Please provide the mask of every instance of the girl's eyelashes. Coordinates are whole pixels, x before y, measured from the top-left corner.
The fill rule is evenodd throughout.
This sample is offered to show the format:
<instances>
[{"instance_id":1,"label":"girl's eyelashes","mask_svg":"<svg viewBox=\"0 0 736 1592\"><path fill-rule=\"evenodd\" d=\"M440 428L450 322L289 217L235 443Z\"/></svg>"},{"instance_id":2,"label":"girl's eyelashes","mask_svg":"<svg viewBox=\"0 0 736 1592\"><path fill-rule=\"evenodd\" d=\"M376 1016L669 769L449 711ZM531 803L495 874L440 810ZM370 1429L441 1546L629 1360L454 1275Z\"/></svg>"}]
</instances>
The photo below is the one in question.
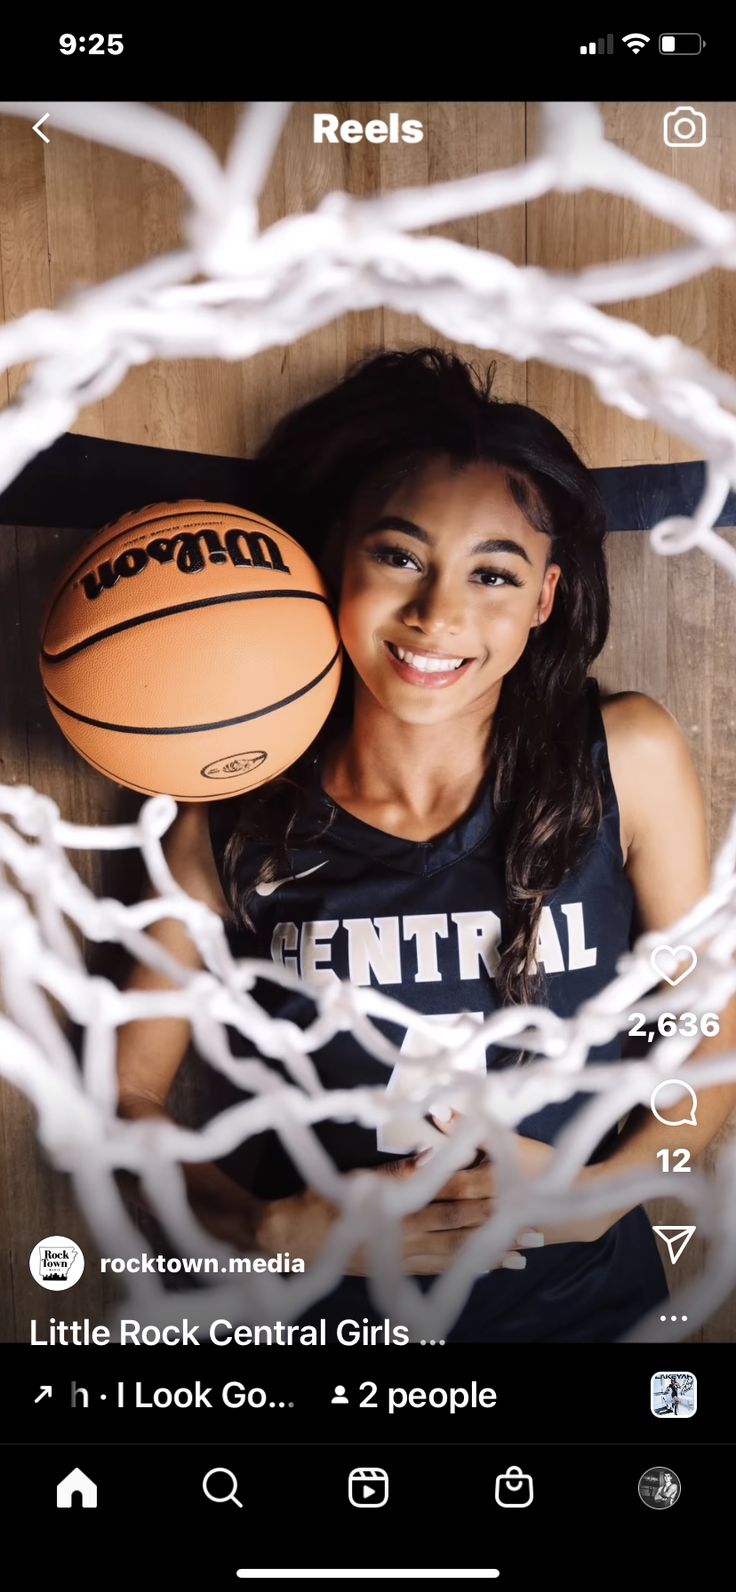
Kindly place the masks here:
<instances>
[{"instance_id":1,"label":"girl's eyelashes","mask_svg":"<svg viewBox=\"0 0 736 1592\"><path fill-rule=\"evenodd\" d=\"M381 563L389 563L393 558L403 559L415 569L419 568L417 561L407 550L397 546L380 545L368 549L368 555L371 560ZM401 567L395 563L390 567Z\"/></svg>"},{"instance_id":2,"label":"girl's eyelashes","mask_svg":"<svg viewBox=\"0 0 736 1592\"><path fill-rule=\"evenodd\" d=\"M418 571L420 567L413 554L399 546L380 545L368 549L368 556L373 561L386 564L394 568L412 568ZM480 577L479 584L486 585L493 589L498 589L498 584L509 585L519 588L525 583L511 570L493 568L485 566L473 572ZM402 559L403 563L393 562Z\"/></svg>"},{"instance_id":3,"label":"girl's eyelashes","mask_svg":"<svg viewBox=\"0 0 736 1592\"><path fill-rule=\"evenodd\" d=\"M499 570L495 569L489 569L487 567L474 572L482 577L486 576L491 577L494 582L497 578L504 583L518 588L522 587L524 583L514 572L504 569ZM486 585L491 585L491 580L481 579L480 583Z\"/></svg>"}]
</instances>

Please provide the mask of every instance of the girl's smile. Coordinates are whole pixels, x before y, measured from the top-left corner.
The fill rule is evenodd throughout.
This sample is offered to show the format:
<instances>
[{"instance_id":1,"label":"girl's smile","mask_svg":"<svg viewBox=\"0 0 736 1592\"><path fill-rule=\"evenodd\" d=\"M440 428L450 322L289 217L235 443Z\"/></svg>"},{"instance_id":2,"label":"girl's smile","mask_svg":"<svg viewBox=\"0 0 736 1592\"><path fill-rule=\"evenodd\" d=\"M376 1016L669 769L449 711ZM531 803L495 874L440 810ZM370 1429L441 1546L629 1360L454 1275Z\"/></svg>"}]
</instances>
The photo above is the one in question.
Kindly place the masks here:
<instances>
[{"instance_id":1,"label":"girl's smile","mask_svg":"<svg viewBox=\"0 0 736 1592\"><path fill-rule=\"evenodd\" d=\"M390 662L402 679L421 688L439 689L450 686L467 673L475 660L471 658L451 657L438 653L401 648L387 641L385 645Z\"/></svg>"}]
</instances>

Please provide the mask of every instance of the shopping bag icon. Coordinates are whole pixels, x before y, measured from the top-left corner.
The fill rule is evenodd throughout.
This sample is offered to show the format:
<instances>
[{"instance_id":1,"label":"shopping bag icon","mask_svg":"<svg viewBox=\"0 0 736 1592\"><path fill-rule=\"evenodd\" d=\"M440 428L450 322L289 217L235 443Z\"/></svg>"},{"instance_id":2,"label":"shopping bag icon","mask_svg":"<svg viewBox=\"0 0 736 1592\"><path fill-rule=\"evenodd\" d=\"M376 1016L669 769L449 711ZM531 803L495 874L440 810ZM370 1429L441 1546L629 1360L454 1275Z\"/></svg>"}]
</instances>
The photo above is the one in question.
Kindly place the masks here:
<instances>
[{"instance_id":1,"label":"shopping bag icon","mask_svg":"<svg viewBox=\"0 0 736 1592\"><path fill-rule=\"evenodd\" d=\"M531 1504L534 1495L532 1478L517 1466L509 1466L505 1473L496 1477L495 1490L495 1502L503 1508L523 1508Z\"/></svg>"}]
</instances>

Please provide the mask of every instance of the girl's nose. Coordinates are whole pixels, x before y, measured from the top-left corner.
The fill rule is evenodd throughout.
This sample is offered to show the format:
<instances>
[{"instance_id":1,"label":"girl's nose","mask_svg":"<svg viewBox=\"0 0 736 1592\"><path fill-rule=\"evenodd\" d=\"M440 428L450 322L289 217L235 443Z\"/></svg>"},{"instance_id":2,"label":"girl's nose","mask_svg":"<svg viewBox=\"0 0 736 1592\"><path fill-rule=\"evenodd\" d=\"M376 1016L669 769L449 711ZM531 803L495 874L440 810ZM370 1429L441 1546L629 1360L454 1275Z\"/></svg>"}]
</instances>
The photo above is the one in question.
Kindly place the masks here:
<instances>
[{"instance_id":1,"label":"girl's nose","mask_svg":"<svg viewBox=\"0 0 736 1592\"><path fill-rule=\"evenodd\" d=\"M405 616L410 623L416 623L428 636L445 633L452 635L461 633L465 624L463 600L456 589L443 588L438 583L426 587L422 593L414 599L405 612Z\"/></svg>"}]
</instances>

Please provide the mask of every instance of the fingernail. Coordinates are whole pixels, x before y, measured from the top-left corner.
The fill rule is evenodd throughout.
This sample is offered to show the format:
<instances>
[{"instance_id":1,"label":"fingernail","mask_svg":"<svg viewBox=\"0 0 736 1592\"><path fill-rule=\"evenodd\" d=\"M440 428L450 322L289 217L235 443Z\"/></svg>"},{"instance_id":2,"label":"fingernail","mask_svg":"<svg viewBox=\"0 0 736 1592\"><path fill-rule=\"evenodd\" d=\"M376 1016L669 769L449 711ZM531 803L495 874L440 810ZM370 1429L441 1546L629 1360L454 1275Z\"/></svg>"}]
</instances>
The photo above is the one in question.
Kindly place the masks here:
<instances>
[{"instance_id":1,"label":"fingernail","mask_svg":"<svg viewBox=\"0 0 736 1592\"><path fill-rule=\"evenodd\" d=\"M432 1148L427 1148L414 1157L413 1163L416 1168L426 1163L431 1157L433 1153Z\"/></svg>"},{"instance_id":2,"label":"fingernail","mask_svg":"<svg viewBox=\"0 0 736 1592\"><path fill-rule=\"evenodd\" d=\"M526 1268L527 1261L525 1257L515 1252L507 1254L501 1264L503 1269L508 1269L521 1270Z\"/></svg>"},{"instance_id":3,"label":"fingernail","mask_svg":"<svg viewBox=\"0 0 736 1592\"><path fill-rule=\"evenodd\" d=\"M516 1248L530 1248L543 1247L545 1242L544 1234L536 1230L525 1230L519 1235L515 1241Z\"/></svg>"},{"instance_id":4,"label":"fingernail","mask_svg":"<svg viewBox=\"0 0 736 1592\"><path fill-rule=\"evenodd\" d=\"M441 1124L449 1124L453 1119L454 1113L453 1108L446 1106L442 1106L432 1111L431 1115L434 1121Z\"/></svg>"}]
</instances>

